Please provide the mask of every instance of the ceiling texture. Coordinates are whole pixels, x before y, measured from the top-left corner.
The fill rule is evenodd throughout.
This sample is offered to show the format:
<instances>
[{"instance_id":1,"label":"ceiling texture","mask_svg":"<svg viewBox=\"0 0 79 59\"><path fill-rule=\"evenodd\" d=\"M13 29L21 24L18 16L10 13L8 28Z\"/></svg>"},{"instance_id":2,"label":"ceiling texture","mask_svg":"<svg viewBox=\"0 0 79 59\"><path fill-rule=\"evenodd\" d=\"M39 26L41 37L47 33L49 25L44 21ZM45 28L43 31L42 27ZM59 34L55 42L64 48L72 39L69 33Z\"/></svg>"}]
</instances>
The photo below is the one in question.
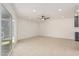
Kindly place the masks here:
<instances>
[{"instance_id":1,"label":"ceiling texture","mask_svg":"<svg viewBox=\"0 0 79 59\"><path fill-rule=\"evenodd\" d=\"M39 20L39 18L43 15L51 18L54 19L68 18L73 18L74 16L74 14L75 6L79 5L78 3L14 3L13 5L16 12L19 17L25 19L38 20ZM60 9L60 10L59 11L59 9Z\"/></svg>"}]
</instances>

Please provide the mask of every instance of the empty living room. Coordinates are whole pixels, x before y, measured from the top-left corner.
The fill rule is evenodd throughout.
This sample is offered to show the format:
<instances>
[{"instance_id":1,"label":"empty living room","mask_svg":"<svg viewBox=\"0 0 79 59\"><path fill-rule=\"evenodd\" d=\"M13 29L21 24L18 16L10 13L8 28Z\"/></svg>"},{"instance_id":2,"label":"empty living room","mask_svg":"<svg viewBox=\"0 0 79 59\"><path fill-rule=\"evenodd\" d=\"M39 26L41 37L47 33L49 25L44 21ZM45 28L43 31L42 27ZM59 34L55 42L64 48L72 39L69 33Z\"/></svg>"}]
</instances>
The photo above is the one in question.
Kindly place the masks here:
<instances>
[{"instance_id":1,"label":"empty living room","mask_svg":"<svg viewBox=\"0 0 79 59\"><path fill-rule=\"evenodd\" d=\"M1 3L0 6L0 55L3 56L79 56L79 3Z\"/></svg>"}]
</instances>

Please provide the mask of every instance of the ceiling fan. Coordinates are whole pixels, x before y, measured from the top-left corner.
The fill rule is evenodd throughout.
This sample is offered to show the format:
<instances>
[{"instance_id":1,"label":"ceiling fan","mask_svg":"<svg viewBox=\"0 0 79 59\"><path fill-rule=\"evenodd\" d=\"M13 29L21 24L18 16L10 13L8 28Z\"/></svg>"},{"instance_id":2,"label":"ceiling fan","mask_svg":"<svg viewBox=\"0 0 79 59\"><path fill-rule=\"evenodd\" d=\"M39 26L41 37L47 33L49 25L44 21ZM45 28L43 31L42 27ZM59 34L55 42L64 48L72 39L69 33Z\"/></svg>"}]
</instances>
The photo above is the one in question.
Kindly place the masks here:
<instances>
[{"instance_id":1,"label":"ceiling fan","mask_svg":"<svg viewBox=\"0 0 79 59\"><path fill-rule=\"evenodd\" d=\"M49 17L43 16L42 15L40 20L46 20L51 18Z\"/></svg>"}]
</instances>

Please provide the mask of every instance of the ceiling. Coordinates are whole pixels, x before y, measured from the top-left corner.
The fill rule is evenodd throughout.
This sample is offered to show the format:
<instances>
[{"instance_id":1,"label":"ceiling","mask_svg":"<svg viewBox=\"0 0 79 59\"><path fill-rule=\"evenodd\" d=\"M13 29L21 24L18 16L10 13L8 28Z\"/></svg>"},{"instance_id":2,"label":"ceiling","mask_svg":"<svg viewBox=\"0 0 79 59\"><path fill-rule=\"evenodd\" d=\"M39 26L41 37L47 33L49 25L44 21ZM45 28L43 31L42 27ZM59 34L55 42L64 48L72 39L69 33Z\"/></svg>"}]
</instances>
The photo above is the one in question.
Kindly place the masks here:
<instances>
[{"instance_id":1,"label":"ceiling","mask_svg":"<svg viewBox=\"0 0 79 59\"><path fill-rule=\"evenodd\" d=\"M43 15L44 15L51 18L56 19L66 18L70 18L74 17L74 10L76 5L79 5L78 3L15 3L13 4L15 8L15 10L16 12L19 17L21 18L35 20L39 20L39 18ZM62 9L59 11L57 10ZM61 12L61 10L62 10L62 11Z\"/></svg>"}]
</instances>

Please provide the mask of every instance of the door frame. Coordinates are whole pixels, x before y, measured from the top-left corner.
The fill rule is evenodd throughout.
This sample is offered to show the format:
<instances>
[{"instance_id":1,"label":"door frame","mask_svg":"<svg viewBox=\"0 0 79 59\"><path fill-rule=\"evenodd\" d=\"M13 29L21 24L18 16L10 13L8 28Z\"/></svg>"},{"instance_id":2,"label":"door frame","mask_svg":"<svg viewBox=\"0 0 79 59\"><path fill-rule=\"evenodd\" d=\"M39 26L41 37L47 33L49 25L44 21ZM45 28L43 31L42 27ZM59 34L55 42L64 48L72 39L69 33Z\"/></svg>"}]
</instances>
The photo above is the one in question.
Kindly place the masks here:
<instances>
[{"instance_id":1,"label":"door frame","mask_svg":"<svg viewBox=\"0 0 79 59\"><path fill-rule=\"evenodd\" d=\"M8 13L10 17L11 27L10 25L11 29L10 31L11 33L11 44L12 42L12 16L5 6L2 4L0 4L0 56L1 54L1 48L2 44L1 39L1 15L2 7L7 10ZM10 54L11 49L9 52ZM8 53L7 57L9 55ZM11 48L12 50L12 45Z\"/></svg>"},{"instance_id":2,"label":"door frame","mask_svg":"<svg viewBox=\"0 0 79 59\"><path fill-rule=\"evenodd\" d=\"M1 11L2 7L1 9L1 3L0 6L0 57L1 55Z\"/></svg>"}]
</instances>

